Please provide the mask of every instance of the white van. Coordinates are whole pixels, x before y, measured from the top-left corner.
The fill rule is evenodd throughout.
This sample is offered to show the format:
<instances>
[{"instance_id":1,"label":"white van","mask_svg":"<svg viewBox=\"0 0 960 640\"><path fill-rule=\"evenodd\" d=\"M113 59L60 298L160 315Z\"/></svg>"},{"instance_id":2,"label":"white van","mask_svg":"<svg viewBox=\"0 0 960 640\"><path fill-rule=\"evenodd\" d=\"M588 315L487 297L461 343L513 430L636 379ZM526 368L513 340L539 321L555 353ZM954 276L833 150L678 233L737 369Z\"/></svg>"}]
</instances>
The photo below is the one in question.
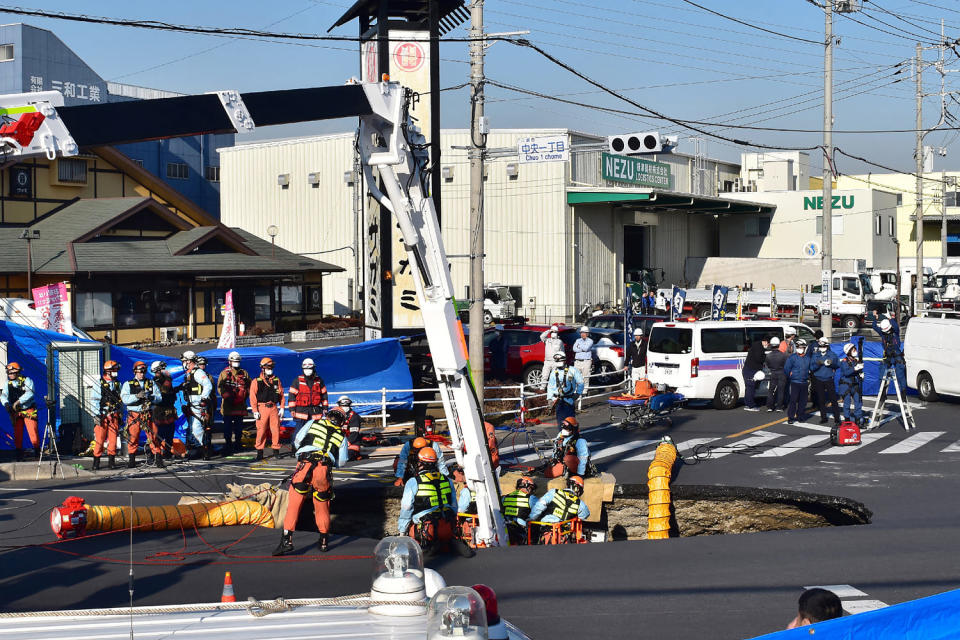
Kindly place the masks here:
<instances>
[{"instance_id":1,"label":"white van","mask_svg":"<svg viewBox=\"0 0 960 640\"><path fill-rule=\"evenodd\" d=\"M914 317L907 326L904 341L904 354L906 362L906 374L908 386L916 389L921 399L927 401L936 401L939 394L960 396L960 378L957 374L956 364L958 359L957 349L949 346L960 344L960 319L950 318Z\"/></svg>"},{"instance_id":2,"label":"white van","mask_svg":"<svg viewBox=\"0 0 960 640\"><path fill-rule=\"evenodd\" d=\"M813 331L805 325L795 321L727 321L667 322L657 323L651 328L647 353L647 374L650 382L674 387L688 399L711 399L717 409L732 409L743 395L744 389L742 370L747 351L753 342L774 335L782 340L784 327L795 327L798 338L809 341L816 340Z\"/></svg>"}]
</instances>

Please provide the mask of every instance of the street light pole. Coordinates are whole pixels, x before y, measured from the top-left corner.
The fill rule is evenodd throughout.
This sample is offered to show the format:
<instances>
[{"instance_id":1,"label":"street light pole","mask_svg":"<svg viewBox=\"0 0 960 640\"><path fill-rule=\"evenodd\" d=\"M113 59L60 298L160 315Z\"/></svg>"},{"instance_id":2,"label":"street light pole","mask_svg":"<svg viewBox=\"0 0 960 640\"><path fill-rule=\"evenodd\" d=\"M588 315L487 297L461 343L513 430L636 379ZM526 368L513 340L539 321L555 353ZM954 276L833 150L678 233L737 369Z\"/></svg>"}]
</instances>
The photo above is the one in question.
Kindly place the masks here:
<instances>
[{"instance_id":1,"label":"street light pole","mask_svg":"<svg viewBox=\"0 0 960 640\"><path fill-rule=\"evenodd\" d=\"M833 123L832 106L832 83L833 63L832 59L833 37L833 0L825 0L825 44L824 67L824 128L823 139L824 157L822 177L822 248L821 329L828 340L832 337L833 314L832 309L832 178L833 173L831 165L832 157L832 127Z\"/></svg>"}]
</instances>

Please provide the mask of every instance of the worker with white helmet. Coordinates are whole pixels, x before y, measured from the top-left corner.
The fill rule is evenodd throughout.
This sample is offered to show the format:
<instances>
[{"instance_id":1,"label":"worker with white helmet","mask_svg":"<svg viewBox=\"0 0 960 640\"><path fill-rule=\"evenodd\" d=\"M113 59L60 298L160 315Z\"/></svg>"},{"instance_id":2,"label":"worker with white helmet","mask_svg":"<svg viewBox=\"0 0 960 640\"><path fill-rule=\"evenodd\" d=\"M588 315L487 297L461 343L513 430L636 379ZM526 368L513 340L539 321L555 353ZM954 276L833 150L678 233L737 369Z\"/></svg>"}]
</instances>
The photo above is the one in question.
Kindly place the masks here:
<instances>
[{"instance_id":1,"label":"worker with white helmet","mask_svg":"<svg viewBox=\"0 0 960 640\"><path fill-rule=\"evenodd\" d=\"M590 381L590 377L592 373L594 351L594 341L590 336L590 329L586 326L581 326L579 330L580 337L573 343L574 361L574 365L584 379L584 389L589 388Z\"/></svg>"},{"instance_id":2,"label":"worker with white helmet","mask_svg":"<svg viewBox=\"0 0 960 640\"><path fill-rule=\"evenodd\" d=\"M860 358L861 354L853 343L846 343L843 348L845 356L840 362L839 395L843 404L843 412L844 420L849 421L853 420L858 424L863 423L862 398L862 383L864 366ZM853 414L850 410L851 400L853 405Z\"/></svg>"},{"instance_id":3,"label":"worker with white helmet","mask_svg":"<svg viewBox=\"0 0 960 640\"><path fill-rule=\"evenodd\" d=\"M172 457L173 442L176 427L177 415L176 403L178 392L171 375L167 371L167 364L162 361L154 361L150 368L155 389L154 400L151 408L152 414L154 437L148 462L155 462L158 467L164 467L163 459Z\"/></svg>"},{"instance_id":4,"label":"worker with white helmet","mask_svg":"<svg viewBox=\"0 0 960 640\"><path fill-rule=\"evenodd\" d=\"M787 358L784 368L784 372L789 384L789 399L787 411L787 424L792 424L798 421L803 423L806 419L806 397L810 367L810 358L807 353L807 344L805 340L797 339L795 347L795 352Z\"/></svg>"},{"instance_id":5,"label":"worker with white helmet","mask_svg":"<svg viewBox=\"0 0 960 640\"><path fill-rule=\"evenodd\" d=\"M183 401L183 413L187 420L187 436L197 451L208 456L209 452L205 446L205 428L207 424L208 400L213 392L213 385L208 375L197 366L197 356L193 351L187 350L180 356L184 371L184 380L181 386Z\"/></svg>"},{"instance_id":6,"label":"worker with white helmet","mask_svg":"<svg viewBox=\"0 0 960 640\"><path fill-rule=\"evenodd\" d=\"M769 372L768 390L766 404L767 412L782 411L786 409L788 397L788 386L783 368L789 355L779 349L782 342L778 336L772 336L769 341L769 346L764 363Z\"/></svg>"},{"instance_id":7,"label":"worker with white helmet","mask_svg":"<svg viewBox=\"0 0 960 640\"><path fill-rule=\"evenodd\" d=\"M542 380L543 384L547 384L551 373L556 366L555 355L559 353L565 355L565 349L563 341L559 337L559 327L555 324L540 334L540 340L545 343L544 352L544 362L542 372Z\"/></svg>"},{"instance_id":8,"label":"worker with white helmet","mask_svg":"<svg viewBox=\"0 0 960 640\"><path fill-rule=\"evenodd\" d=\"M632 389L637 381L646 379L647 340L644 338L642 328L638 327L633 330L633 339L627 346L625 354L625 366L630 367L631 384Z\"/></svg>"},{"instance_id":9,"label":"worker with white helmet","mask_svg":"<svg viewBox=\"0 0 960 640\"><path fill-rule=\"evenodd\" d=\"M360 431L362 421L360 416L352 407L352 401L347 395L341 395L337 401L337 406L346 417L343 427L348 439L349 458L352 460L361 459L368 457L360 453L361 434Z\"/></svg>"},{"instance_id":10,"label":"worker with white helmet","mask_svg":"<svg viewBox=\"0 0 960 640\"><path fill-rule=\"evenodd\" d=\"M223 417L224 455L230 455L233 451L242 449L241 439L242 435L243 420L247 414L247 402L251 381L249 373L241 367L241 356L239 352L233 351L228 354L228 365L218 376L217 389L221 398L221 413Z\"/></svg>"},{"instance_id":11,"label":"worker with white helmet","mask_svg":"<svg viewBox=\"0 0 960 640\"><path fill-rule=\"evenodd\" d=\"M820 424L828 423L828 412L832 413L836 424L840 424L840 412L835 383L835 373L840 367L839 357L830 350L830 341L822 336L817 343L816 350L811 359L811 369L816 400L816 404L819 408L821 417Z\"/></svg>"},{"instance_id":12,"label":"worker with white helmet","mask_svg":"<svg viewBox=\"0 0 960 640\"><path fill-rule=\"evenodd\" d=\"M781 343L780 341L779 350L789 356L795 352L795 347L797 336L797 332L795 328L791 326L784 327L784 339Z\"/></svg>"},{"instance_id":13,"label":"worker with white helmet","mask_svg":"<svg viewBox=\"0 0 960 640\"><path fill-rule=\"evenodd\" d=\"M301 364L302 373L294 382L289 389L291 415L294 419L298 428L303 426L308 420L318 420L328 411L328 393L323 378L317 375L314 360L306 357Z\"/></svg>"},{"instance_id":14,"label":"worker with white helmet","mask_svg":"<svg viewBox=\"0 0 960 640\"><path fill-rule=\"evenodd\" d=\"M906 394L906 378L905 363L900 335L900 326L895 318L884 316L882 319L875 309L872 327L880 336L883 346L883 360L885 367L894 369L897 382L902 393ZM883 400L886 396L887 389L882 389L880 395Z\"/></svg>"},{"instance_id":15,"label":"worker with white helmet","mask_svg":"<svg viewBox=\"0 0 960 640\"><path fill-rule=\"evenodd\" d=\"M547 402L552 404L555 408L558 426L566 417L574 417L576 413L576 403L579 397L583 392L585 383L581 373L577 368L567 366L566 355L562 351L554 354L554 368L547 383Z\"/></svg>"}]
</instances>

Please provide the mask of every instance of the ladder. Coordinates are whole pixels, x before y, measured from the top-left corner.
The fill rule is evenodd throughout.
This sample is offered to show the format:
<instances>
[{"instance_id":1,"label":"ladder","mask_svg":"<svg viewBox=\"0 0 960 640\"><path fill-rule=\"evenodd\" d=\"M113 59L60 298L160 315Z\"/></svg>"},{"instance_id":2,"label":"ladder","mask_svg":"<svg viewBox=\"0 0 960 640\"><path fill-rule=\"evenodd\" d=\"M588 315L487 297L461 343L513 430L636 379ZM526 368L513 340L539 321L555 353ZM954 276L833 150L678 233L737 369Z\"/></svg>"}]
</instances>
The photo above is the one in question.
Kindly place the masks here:
<instances>
[{"instance_id":1,"label":"ladder","mask_svg":"<svg viewBox=\"0 0 960 640\"><path fill-rule=\"evenodd\" d=\"M879 426L884 404L886 400L888 385L892 382L896 392L896 397L900 412L900 418L905 430L916 429L916 424L908 402L905 397L905 391L900 388L894 366L887 366L885 370L880 385L867 429L871 430Z\"/></svg>"}]
</instances>

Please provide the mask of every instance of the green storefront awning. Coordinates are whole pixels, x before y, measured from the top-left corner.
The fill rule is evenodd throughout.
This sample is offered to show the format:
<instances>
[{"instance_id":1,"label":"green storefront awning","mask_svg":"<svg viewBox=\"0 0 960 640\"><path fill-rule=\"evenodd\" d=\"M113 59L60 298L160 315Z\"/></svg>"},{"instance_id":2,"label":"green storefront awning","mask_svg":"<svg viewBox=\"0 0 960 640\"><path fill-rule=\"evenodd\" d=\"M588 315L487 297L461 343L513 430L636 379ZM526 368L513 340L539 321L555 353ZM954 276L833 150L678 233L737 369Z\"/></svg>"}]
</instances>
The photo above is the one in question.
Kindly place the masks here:
<instances>
[{"instance_id":1,"label":"green storefront awning","mask_svg":"<svg viewBox=\"0 0 960 640\"><path fill-rule=\"evenodd\" d=\"M674 211L695 214L735 214L772 213L776 210L776 205L720 197L653 190L646 192L632 192L616 189L601 190L603 189L587 190L569 189L566 194L568 205L610 204L616 206L628 206L638 211L656 212L661 211Z\"/></svg>"},{"instance_id":2,"label":"green storefront awning","mask_svg":"<svg viewBox=\"0 0 960 640\"><path fill-rule=\"evenodd\" d=\"M576 192L572 191L567 193L567 204L584 204L595 203L618 202L645 201L650 200L650 194L642 193L588 192Z\"/></svg>"}]
</instances>

